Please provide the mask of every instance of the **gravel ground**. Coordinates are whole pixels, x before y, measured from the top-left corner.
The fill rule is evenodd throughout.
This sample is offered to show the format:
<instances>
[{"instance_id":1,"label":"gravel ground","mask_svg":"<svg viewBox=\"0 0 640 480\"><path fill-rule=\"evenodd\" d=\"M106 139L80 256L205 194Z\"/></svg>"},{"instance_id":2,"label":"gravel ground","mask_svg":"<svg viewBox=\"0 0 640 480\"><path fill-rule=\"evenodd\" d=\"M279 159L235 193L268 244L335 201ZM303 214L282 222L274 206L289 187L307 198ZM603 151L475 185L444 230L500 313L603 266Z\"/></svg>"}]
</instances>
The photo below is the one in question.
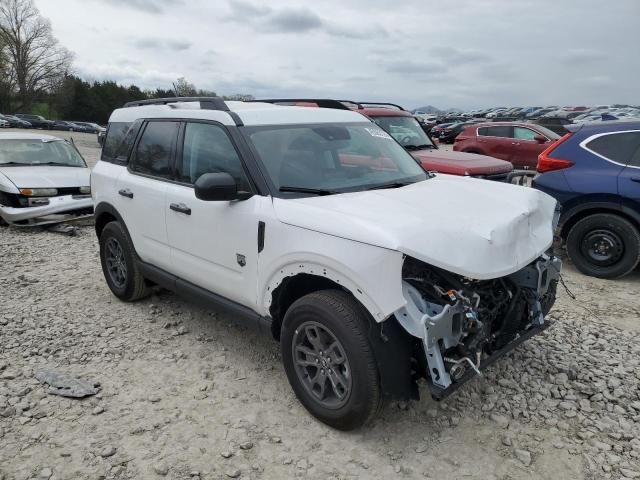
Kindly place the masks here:
<instances>
[{"instance_id":1,"label":"gravel ground","mask_svg":"<svg viewBox=\"0 0 640 480\"><path fill-rule=\"evenodd\" d=\"M89 224L74 237L38 230L0 228L0 479L253 478L335 478L558 479L640 478L640 273L619 281L602 281L580 275L568 264L564 280L577 298L574 302L563 290L551 315L556 324L545 333L527 342L441 404L431 401L422 384L422 401L389 405L378 420L354 433L338 433L313 420L299 404L287 384L276 342L235 325L232 318L191 305L163 290L135 304L120 303L110 294L100 271L97 240ZM52 395L35 378L35 371L52 369L100 384L100 394L76 401ZM76 143L92 164L98 155L94 136L73 134Z\"/></svg>"}]
</instances>

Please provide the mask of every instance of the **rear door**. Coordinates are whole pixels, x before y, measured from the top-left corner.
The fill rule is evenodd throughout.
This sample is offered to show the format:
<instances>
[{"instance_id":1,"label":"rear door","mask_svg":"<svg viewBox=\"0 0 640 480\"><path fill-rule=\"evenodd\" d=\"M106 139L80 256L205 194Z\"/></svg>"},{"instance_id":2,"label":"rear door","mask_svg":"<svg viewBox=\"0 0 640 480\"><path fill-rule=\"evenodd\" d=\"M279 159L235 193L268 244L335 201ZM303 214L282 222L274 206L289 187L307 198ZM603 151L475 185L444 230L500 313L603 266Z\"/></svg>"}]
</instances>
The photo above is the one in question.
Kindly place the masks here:
<instances>
[{"instance_id":1,"label":"rear door","mask_svg":"<svg viewBox=\"0 0 640 480\"><path fill-rule=\"evenodd\" d=\"M167 237L165 213L165 199L168 182L172 180L172 174L175 148L180 123L173 121L152 120L146 123L131 154L128 167L119 177L116 185L118 202L116 206L129 230L136 251L142 260L168 271L171 267L170 252Z\"/></svg>"},{"instance_id":2,"label":"rear door","mask_svg":"<svg viewBox=\"0 0 640 480\"><path fill-rule=\"evenodd\" d=\"M608 155L617 159L617 161L624 161L626 165L618 177L618 191L622 198L623 203L634 209L640 214L640 131L627 132L609 135L607 139L611 145L609 147Z\"/></svg>"},{"instance_id":3,"label":"rear door","mask_svg":"<svg viewBox=\"0 0 640 480\"><path fill-rule=\"evenodd\" d=\"M479 127L477 139L478 145L482 152L484 154L504 160L510 161L512 146L512 127L510 126L499 125L497 126Z\"/></svg>"}]
</instances>

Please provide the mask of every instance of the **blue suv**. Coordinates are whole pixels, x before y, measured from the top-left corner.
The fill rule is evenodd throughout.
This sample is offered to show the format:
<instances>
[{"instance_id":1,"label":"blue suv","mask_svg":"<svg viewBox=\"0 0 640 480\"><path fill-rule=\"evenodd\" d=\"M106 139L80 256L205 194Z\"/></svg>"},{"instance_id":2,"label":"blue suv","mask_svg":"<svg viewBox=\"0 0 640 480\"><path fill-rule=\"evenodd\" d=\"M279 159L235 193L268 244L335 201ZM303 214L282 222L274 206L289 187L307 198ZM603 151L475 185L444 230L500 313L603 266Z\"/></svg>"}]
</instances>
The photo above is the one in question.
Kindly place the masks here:
<instances>
[{"instance_id":1,"label":"blue suv","mask_svg":"<svg viewBox=\"0 0 640 480\"><path fill-rule=\"evenodd\" d=\"M640 261L640 125L640 121L610 122L567 126L569 133L554 143L539 155L537 169L539 173L533 181L533 186L556 198L563 208L559 225L559 235L565 243L568 255L578 269L588 275L603 278L616 278L624 276L634 270Z\"/></svg>"}]
</instances>

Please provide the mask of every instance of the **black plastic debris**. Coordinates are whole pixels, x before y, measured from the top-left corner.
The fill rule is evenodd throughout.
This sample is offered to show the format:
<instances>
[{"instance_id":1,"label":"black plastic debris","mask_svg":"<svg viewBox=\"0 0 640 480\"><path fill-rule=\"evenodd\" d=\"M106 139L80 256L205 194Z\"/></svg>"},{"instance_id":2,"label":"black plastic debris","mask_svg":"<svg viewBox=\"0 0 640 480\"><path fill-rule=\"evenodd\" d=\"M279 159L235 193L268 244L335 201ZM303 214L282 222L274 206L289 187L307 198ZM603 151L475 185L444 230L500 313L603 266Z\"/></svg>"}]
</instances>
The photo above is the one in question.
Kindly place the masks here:
<instances>
[{"instance_id":1,"label":"black plastic debris","mask_svg":"<svg viewBox=\"0 0 640 480\"><path fill-rule=\"evenodd\" d=\"M50 387L48 391L49 394L73 398L83 398L88 396L95 395L98 391L99 384L95 383L90 383L65 374L49 370L36 371L35 378L42 384L46 384Z\"/></svg>"}]
</instances>

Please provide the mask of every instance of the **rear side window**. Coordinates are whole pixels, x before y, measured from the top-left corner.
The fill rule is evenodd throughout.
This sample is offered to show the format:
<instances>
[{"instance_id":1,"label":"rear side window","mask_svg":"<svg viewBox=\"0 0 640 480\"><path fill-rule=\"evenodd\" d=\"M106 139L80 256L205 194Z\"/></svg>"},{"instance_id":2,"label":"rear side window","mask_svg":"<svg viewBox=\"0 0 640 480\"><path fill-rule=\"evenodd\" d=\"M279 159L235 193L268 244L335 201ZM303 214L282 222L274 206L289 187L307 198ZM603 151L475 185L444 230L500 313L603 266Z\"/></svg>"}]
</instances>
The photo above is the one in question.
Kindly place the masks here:
<instances>
[{"instance_id":1,"label":"rear side window","mask_svg":"<svg viewBox=\"0 0 640 480\"><path fill-rule=\"evenodd\" d=\"M478 129L478 135L483 136L502 137L506 138L510 138L511 136L512 127L508 126L492 126L490 127L482 127Z\"/></svg>"},{"instance_id":2,"label":"rear side window","mask_svg":"<svg viewBox=\"0 0 640 480\"><path fill-rule=\"evenodd\" d=\"M124 138L131 124L127 122L115 122L109 124L105 139L103 144L102 155L102 160L112 162L115 160L117 149Z\"/></svg>"},{"instance_id":3,"label":"rear side window","mask_svg":"<svg viewBox=\"0 0 640 480\"><path fill-rule=\"evenodd\" d=\"M179 126L179 122L149 122L146 127L136 147L130 167L132 171L143 174L161 178L169 179L172 177L171 166L171 161Z\"/></svg>"},{"instance_id":4,"label":"rear side window","mask_svg":"<svg viewBox=\"0 0 640 480\"><path fill-rule=\"evenodd\" d=\"M626 165L631 164L638 166L640 160L638 152L640 148L640 130L635 132L613 133L597 137L585 145L588 149L609 160Z\"/></svg>"}]
</instances>

